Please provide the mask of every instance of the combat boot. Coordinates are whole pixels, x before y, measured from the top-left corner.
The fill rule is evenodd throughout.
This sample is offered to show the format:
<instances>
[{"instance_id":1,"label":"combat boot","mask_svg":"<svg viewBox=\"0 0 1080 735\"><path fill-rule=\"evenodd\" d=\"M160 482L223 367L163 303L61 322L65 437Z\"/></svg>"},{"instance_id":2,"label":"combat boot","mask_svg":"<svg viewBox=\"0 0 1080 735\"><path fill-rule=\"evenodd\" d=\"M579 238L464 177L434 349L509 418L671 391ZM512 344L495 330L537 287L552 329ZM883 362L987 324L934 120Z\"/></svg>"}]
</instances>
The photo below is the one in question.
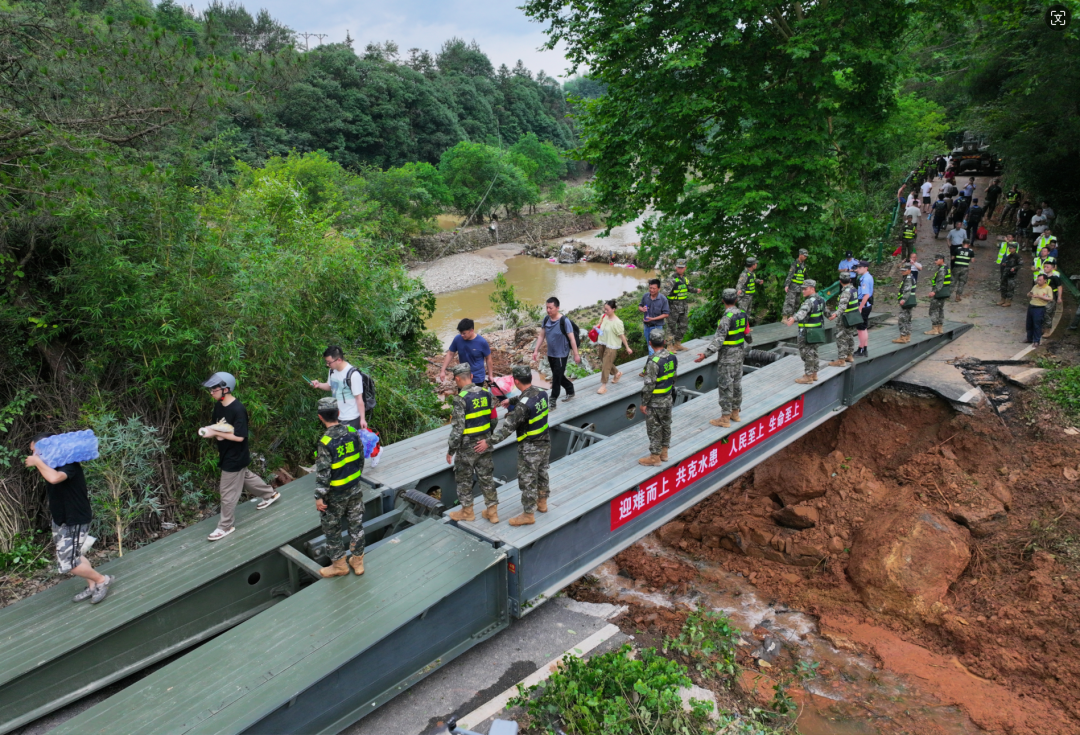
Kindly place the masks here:
<instances>
[{"instance_id":1,"label":"combat boot","mask_svg":"<svg viewBox=\"0 0 1080 735\"><path fill-rule=\"evenodd\" d=\"M845 359L837 359L828 363L829 366L838 367L846 366L847 362Z\"/></svg>"},{"instance_id":2,"label":"combat boot","mask_svg":"<svg viewBox=\"0 0 1080 735\"><path fill-rule=\"evenodd\" d=\"M855 362L854 357L853 355L848 355L846 358L846 362L849 363L853 363Z\"/></svg>"},{"instance_id":3,"label":"combat boot","mask_svg":"<svg viewBox=\"0 0 1080 735\"><path fill-rule=\"evenodd\" d=\"M358 555L360 556L354 555L349 558L349 566L353 569L355 576L360 576L364 574L364 569L363 554Z\"/></svg>"},{"instance_id":4,"label":"combat boot","mask_svg":"<svg viewBox=\"0 0 1080 735\"><path fill-rule=\"evenodd\" d=\"M903 335L891 341L894 343L901 344L905 344L910 342L910 335Z\"/></svg>"},{"instance_id":5,"label":"combat boot","mask_svg":"<svg viewBox=\"0 0 1080 735\"><path fill-rule=\"evenodd\" d=\"M959 295L955 295L957 296L954 296L954 301L958 303L961 302L961 298Z\"/></svg>"},{"instance_id":6,"label":"combat boot","mask_svg":"<svg viewBox=\"0 0 1080 735\"><path fill-rule=\"evenodd\" d=\"M348 574L349 570L346 558L347 557L343 556L330 565L320 569L320 575L324 578L329 578L343 576Z\"/></svg>"},{"instance_id":7,"label":"combat boot","mask_svg":"<svg viewBox=\"0 0 1080 735\"><path fill-rule=\"evenodd\" d=\"M473 507L471 506L461 508L462 510L449 513L448 517L453 521L474 521L475 519Z\"/></svg>"},{"instance_id":8,"label":"combat boot","mask_svg":"<svg viewBox=\"0 0 1080 735\"><path fill-rule=\"evenodd\" d=\"M658 466L661 464L661 460L660 455L652 454L646 457L639 458L638 463L644 466Z\"/></svg>"},{"instance_id":9,"label":"combat boot","mask_svg":"<svg viewBox=\"0 0 1080 735\"><path fill-rule=\"evenodd\" d=\"M1012 305L1012 300L1010 299L1006 299L1001 305L1001 306L1006 307L1011 307Z\"/></svg>"},{"instance_id":10,"label":"combat boot","mask_svg":"<svg viewBox=\"0 0 1080 735\"><path fill-rule=\"evenodd\" d=\"M741 422L739 409L735 409L728 416L730 421L735 422Z\"/></svg>"},{"instance_id":11,"label":"combat boot","mask_svg":"<svg viewBox=\"0 0 1080 735\"><path fill-rule=\"evenodd\" d=\"M663 447L660 456L661 461L664 462L668 461L668 455L669 447Z\"/></svg>"},{"instance_id":12,"label":"combat boot","mask_svg":"<svg viewBox=\"0 0 1080 735\"><path fill-rule=\"evenodd\" d=\"M534 514L530 513L523 513L508 520L510 526L534 525L535 521Z\"/></svg>"},{"instance_id":13,"label":"combat boot","mask_svg":"<svg viewBox=\"0 0 1080 735\"><path fill-rule=\"evenodd\" d=\"M817 372L815 372L811 374L811 377L813 382L817 382L818 381Z\"/></svg>"},{"instance_id":14,"label":"combat boot","mask_svg":"<svg viewBox=\"0 0 1080 735\"><path fill-rule=\"evenodd\" d=\"M929 335L938 335L942 334L942 329L941 325L933 325L930 330L925 331L924 334Z\"/></svg>"},{"instance_id":15,"label":"combat boot","mask_svg":"<svg viewBox=\"0 0 1080 735\"><path fill-rule=\"evenodd\" d=\"M795 383L800 384L812 384L814 380L811 374L806 374L794 380Z\"/></svg>"},{"instance_id":16,"label":"combat boot","mask_svg":"<svg viewBox=\"0 0 1080 735\"><path fill-rule=\"evenodd\" d=\"M545 513L548 511L547 498L539 498L537 504L537 511L540 512Z\"/></svg>"},{"instance_id":17,"label":"combat boot","mask_svg":"<svg viewBox=\"0 0 1080 735\"><path fill-rule=\"evenodd\" d=\"M720 417L716 419L710 420L710 424L714 426L725 428L730 428L731 425L729 420L731 415L725 414Z\"/></svg>"},{"instance_id":18,"label":"combat boot","mask_svg":"<svg viewBox=\"0 0 1080 735\"><path fill-rule=\"evenodd\" d=\"M493 524L499 523L499 519L497 513L497 505L492 505L481 512L481 516Z\"/></svg>"}]
</instances>

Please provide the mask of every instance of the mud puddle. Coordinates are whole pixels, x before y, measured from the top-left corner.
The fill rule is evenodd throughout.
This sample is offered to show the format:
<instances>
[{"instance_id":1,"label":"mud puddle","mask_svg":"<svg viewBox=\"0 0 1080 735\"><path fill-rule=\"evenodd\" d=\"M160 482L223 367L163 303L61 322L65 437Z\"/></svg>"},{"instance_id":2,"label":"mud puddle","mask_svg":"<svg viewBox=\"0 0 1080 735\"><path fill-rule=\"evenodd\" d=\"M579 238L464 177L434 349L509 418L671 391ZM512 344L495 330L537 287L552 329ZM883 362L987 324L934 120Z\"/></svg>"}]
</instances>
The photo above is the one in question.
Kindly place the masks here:
<instances>
[{"instance_id":1,"label":"mud puddle","mask_svg":"<svg viewBox=\"0 0 1080 735\"><path fill-rule=\"evenodd\" d=\"M975 735L981 731L957 706L943 706L931 693L918 689L911 681L879 668L875 658L837 647L832 640L846 645L844 638L823 635L814 617L766 599L748 579L708 561L695 561L676 553L650 536L638 543L649 555L677 560L697 568L697 581L684 593L669 593L651 588L620 574L617 562L611 559L589 573L597 579L596 590L614 600L648 607L690 610L700 607L724 612L741 631L753 658L766 661L761 673L747 669L742 678L743 688L756 689L765 700L771 697L773 681L766 673L785 647L796 660L819 663L818 676L802 685L807 695L799 697L800 713L797 723L801 735L895 735L903 732L924 735Z\"/></svg>"}]
</instances>

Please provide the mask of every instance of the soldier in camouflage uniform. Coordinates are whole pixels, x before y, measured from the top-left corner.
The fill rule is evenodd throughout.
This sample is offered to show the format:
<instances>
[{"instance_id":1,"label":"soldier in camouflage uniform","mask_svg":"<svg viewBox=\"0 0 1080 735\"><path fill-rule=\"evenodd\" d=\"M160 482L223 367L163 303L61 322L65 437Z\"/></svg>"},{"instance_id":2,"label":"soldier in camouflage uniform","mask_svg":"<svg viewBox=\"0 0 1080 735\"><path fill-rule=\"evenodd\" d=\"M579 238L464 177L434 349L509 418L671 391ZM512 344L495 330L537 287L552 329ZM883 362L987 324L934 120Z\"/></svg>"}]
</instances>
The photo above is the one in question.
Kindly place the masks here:
<instances>
[{"instance_id":1,"label":"soldier in camouflage uniform","mask_svg":"<svg viewBox=\"0 0 1080 735\"><path fill-rule=\"evenodd\" d=\"M364 450L360 437L355 428L339 423L337 399L327 396L318 401L318 417L326 430L318 445L315 466L316 483L315 490L316 507L320 514L321 525L326 541L326 552L332 563L320 570L321 577L327 578L347 575L350 565L357 576L364 574L363 558L364 548L363 516L364 508L360 480ZM345 517L349 531L351 556L346 563L346 552L342 545L341 518Z\"/></svg>"},{"instance_id":2,"label":"soldier in camouflage uniform","mask_svg":"<svg viewBox=\"0 0 1080 735\"><path fill-rule=\"evenodd\" d=\"M701 289L691 287L685 274L687 262L684 258L676 261L675 275L668 279L664 287L667 292L670 315L666 321L667 328L673 335L672 351L683 351L689 348L682 346L681 341L688 328L689 293L701 293Z\"/></svg>"},{"instance_id":3,"label":"soldier in camouflage uniform","mask_svg":"<svg viewBox=\"0 0 1080 735\"><path fill-rule=\"evenodd\" d=\"M747 332L747 316L736 305L737 296L735 289L727 288L722 293L722 299L725 305L725 312L718 322L717 329L712 340L704 353L700 353L694 362L700 363L708 356L718 352L717 365L718 395L721 413L719 418L710 420L710 424L728 429L731 421L739 422L742 397L741 383L745 341Z\"/></svg>"},{"instance_id":4,"label":"soldier in camouflage uniform","mask_svg":"<svg viewBox=\"0 0 1080 735\"><path fill-rule=\"evenodd\" d=\"M971 262L975 256L975 252L971 247L971 241L965 239L962 245L956 250L951 267L953 286L953 297L956 302L960 302L968 279L969 269Z\"/></svg>"},{"instance_id":5,"label":"soldier in camouflage uniform","mask_svg":"<svg viewBox=\"0 0 1080 735\"><path fill-rule=\"evenodd\" d=\"M782 309L782 318L790 317L795 312L807 269L806 262L809 252L805 249L800 249L797 258L790 267L784 284L785 298Z\"/></svg>"},{"instance_id":6,"label":"soldier in camouflage uniform","mask_svg":"<svg viewBox=\"0 0 1080 735\"><path fill-rule=\"evenodd\" d=\"M945 262L945 255L936 253L935 258L936 269L929 286L930 291L929 296L930 300L929 313L932 325L931 329L923 333L929 335L939 335L943 332L942 328L944 320L944 309L945 301L948 297L947 290L944 296L940 295L945 288L950 287L952 282L951 271Z\"/></svg>"},{"instance_id":7,"label":"soldier in camouflage uniform","mask_svg":"<svg viewBox=\"0 0 1080 735\"><path fill-rule=\"evenodd\" d=\"M657 466L668 459L668 451L670 444L674 384L677 372L677 358L666 350L664 330L656 329L651 332L650 337L654 352L647 360L640 409L646 417L646 426L650 447L650 455L638 460L639 464L647 466Z\"/></svg>"},{"instance_id":8,"label":"soldier in camouflage uniform","mask_svg":"<svg viewBox=\"0 0 1080 735\"><path fill-rule=\"evenodd\" d=\"M510 410L490 440L482 440L476 445L475 452L486 452L490 446L495 445L516 431L518 442L518 483L521 490L523 513L508 520L511 526L530 525L535 523L534 512L547 512L547 502L549 494L550 433L548 429L549 398L546 392L532 385L531 369L523 364L511 368L515 386L521 391L521 395L512 401Z\"/></svg>"},{"instance_id":9,"label":"soldier in camouflage uniform","mask_svg":"<svg viewBox=\"0 0 1080 735\"><path fill-rule=\"evenodd\" d=\"M859 312L860 299L857 294L857 287L852 283L851 272L842 270L839 277L841 288L838 299L837 315L841 317L836 324L835 339L838 357L828 365L838 367L854 362L856 328L846 324L842 318L845 313L854 312Z\"/></svg>"},{"instance_id":10,"label":"soldier in camouflage uniform","mask_svg":"<svg viewBox=\"0 0 1080 735\"><path fill-rule=\"evenodd\" d=\"M477 441L490 438L497 423L497 417L493 415L494 397L486 389L473 383L471 368L468 363L460 363L451 369L452 374L459 391L453 398L453 408L447 457L447 464L453 463L457 495L461 510L449 513L449 518L454 521L474 521L473 498L474 471L484 497L486 508L480 515L493 524L499 522L497 511L498 498L494 481L494 463L491 449L480 453L473 450Z\"/></svg>"},{"instance_id":11,"label":"soldier in camouflage uniform","mask_svg":"<svg viewBox=\"0 0 1080 735\"><path fill-rule=\"evenodd\" d=\"M757 269L758 263L757 259L749 256L746 260L746 267L739 278L736 287L738 303L739 309L746 313L749 320L754 296L756 293L757 286L762 285L763 281L754 278L754 273Z\"/></svg>"},{"instance_id":12,"label":"soldier in camouflage uniform","mask_svg":"<svg viewBox=\"0 0 1080 735\"><path fill-rule=\"evenodd\" d=\"M1021 267L1021 259L1018 253L1018 243L1009 241L1007 245L1007 253L1003 258L1000 264L1000 287L1001 299L996 305L1010 307L1015 290L1017 276Z\"/></svg>"},{"instance_id":13,"label":"soldier in camouflage uniform","mask_svg":"<svg viewBox=\"0 0 1080 735\"><path fill-rule=\"evenodd\" d=\"M900 309L898 324L900 336L892 341L893 343L904 344L910 342L911 326L914 304L909 307L904 305L909 296L914 296L916 289L916 284L911 275L911 262L903 262L900 267L902 280L898 295L898 302Z\"/></svg>"},{"instance_id":14,"label":"soldier in camouflage uniform","mask_svg":"<svg viewBox=\"0 0 1080 735\"><path fill-rule=\"evenodd\" d=\"M816 381L819 365L817 344L808 342L806 336L807 330L817 328L823 328L823 321L826 316L831 320L836 316L826 305L824 299L816 295L816 281L807 278L803 285L803 295L806 299L795 314L783 322L790 326L798 322L799 326L798 335L798 348L800 355L804 362L805 375L795 380L796 383L809 384Z\"/></svg>"}]
</instances>

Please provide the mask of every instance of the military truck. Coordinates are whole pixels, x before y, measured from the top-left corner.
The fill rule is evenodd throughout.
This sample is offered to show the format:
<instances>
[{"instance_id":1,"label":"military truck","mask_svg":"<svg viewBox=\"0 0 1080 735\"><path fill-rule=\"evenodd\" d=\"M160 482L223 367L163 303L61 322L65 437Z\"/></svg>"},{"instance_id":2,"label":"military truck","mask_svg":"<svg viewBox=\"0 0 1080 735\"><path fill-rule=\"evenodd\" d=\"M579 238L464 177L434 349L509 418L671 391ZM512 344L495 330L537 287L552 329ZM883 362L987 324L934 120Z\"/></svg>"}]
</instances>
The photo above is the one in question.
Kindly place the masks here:
<instances>
[{"instance_id":1,"label":"military truck","mask_svg":"<svg viewBox=\"0 0 1080 735\"><path fill-rule=\"evenodd\" d=\"M990 147L982 139L966 134L962 144L951 151L953 166L958 175L980 175L991 176L1000 174L1003 170L1003 163L1001 159L990 151Z\"/></svg>"}]
</instances>

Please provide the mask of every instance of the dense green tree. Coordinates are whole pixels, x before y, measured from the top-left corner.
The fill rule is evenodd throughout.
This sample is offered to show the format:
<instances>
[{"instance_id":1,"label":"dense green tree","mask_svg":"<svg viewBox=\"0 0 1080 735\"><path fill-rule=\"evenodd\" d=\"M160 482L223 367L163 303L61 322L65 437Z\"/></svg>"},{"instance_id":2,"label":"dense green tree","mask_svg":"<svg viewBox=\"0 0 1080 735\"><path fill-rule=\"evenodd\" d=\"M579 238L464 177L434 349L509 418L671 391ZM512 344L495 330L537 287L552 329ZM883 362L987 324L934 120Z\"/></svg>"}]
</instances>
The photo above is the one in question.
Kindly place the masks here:
<instances>
[{"instance_id":1,"label":"dense green tree","mask_svg":"<svg viewBox=\"0 0 1080 735\"><path fill-rule=\"evenodd\" d=\"M551 186L566 174L566 166L558 150L554 145L540 141L536 134L531 132L524 135L510 148L510 152L526 159L532 163L529 174L529 180L537 186L543 188Z\"/></svg>"},{"instance_id":2,"label":"dense green tree","mask_svg":"<svg viewBox=\"0 0 1080 735\"><path fill-rule=\"evenodd\" d=\"M439 170L449 190L455 208L463 214L481 221L500 207L505 207L508 213L515 213L524 206L536 202L538 198L538 188L529 181L528 173L514 163L515 155L481 143L462 142L444 153L440 162ZM531 162L525 159L526 166Z\"/></svg>"},{"instance_id":3,"label":"dense green tree","mask_svg":"<svg viewBox=\"0 0 1080 735\"><path fill-rule=\"evenodd\" d=\"M563 85L563 89L568 96L586 99L594 99L603 96L606 92L606 84L597 80L587 73L583 75L576 75L566 81Z\"/></svg>"}]
</instances>

